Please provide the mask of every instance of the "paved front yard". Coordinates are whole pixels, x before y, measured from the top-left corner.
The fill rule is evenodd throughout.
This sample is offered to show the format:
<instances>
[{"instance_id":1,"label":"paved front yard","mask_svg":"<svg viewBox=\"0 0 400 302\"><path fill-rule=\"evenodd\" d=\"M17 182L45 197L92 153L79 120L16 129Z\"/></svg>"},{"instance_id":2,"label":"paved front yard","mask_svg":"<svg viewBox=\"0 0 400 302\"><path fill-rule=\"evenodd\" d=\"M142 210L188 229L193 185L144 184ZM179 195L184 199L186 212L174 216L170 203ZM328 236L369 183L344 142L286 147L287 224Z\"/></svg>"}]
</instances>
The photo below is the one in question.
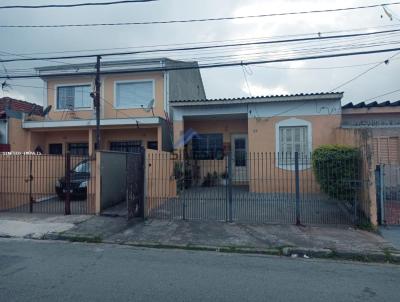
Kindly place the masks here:
<instances>
[{"instance_id":1,"label":"paved front yard","mask_svg":"<svg viewBox=\"0 0 400 302\"><path fill-rule=\"evenodd\" d=\"M174 219L201 220L227 221L229 216L228 193L226 187L197 187L182 191L177 198L172 198L165 200L148 198L147 202L151 210L148 215L153 218ZM296 211L295 194L289 193L251 193L244 187L233 187L232 198L232 220L239 222L284 223L296 223ZM301 222L305 224L340 224L349 225L353 224L353 217L349 210L340 202L328 198L320 194L309 194L300 196L300 208Z\"/></svg>"}]
</instances>

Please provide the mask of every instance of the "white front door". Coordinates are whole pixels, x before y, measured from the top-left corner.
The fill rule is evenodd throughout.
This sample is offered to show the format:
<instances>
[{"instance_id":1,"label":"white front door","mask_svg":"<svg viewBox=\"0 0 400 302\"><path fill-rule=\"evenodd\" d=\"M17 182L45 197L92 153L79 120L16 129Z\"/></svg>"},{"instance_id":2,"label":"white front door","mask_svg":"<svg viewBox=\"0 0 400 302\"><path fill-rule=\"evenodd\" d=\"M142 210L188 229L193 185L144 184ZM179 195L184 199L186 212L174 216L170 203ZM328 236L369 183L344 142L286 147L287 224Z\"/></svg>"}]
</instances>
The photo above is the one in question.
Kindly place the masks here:
<instances>
[{"instance_id":1,"label":"white front door","mask_svg":"<svg viewBox=\"0 0 400 302\"><path fill-rule=\"evenodd\" d=\"M231 146L232 154L232 177L233 181L238 182L242 182L248 181L248 163L247 159L248 147L248 139L247 134L235 134L231 136L231 140L232 148Z\"/></svg>"}]
</instances>

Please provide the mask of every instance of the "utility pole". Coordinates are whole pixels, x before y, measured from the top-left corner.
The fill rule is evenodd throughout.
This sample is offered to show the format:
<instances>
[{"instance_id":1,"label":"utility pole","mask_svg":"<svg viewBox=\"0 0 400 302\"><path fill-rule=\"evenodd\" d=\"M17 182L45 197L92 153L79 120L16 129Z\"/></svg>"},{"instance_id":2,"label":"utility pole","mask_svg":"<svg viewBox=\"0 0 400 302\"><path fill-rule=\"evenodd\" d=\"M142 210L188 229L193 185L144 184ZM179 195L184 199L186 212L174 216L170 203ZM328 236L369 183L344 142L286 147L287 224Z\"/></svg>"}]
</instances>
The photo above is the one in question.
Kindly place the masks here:
<instances>
[{"instance_id":1,"label":"utility pole","mask_svg":"<svg viewBox=\"0 0 400 302\"><path fill-rule=\"evenodd\" d=\"M94 104L96 112L96 137L95 150L99 150L100 148L100 90L101 86L100 77L100 64L101 56L97 56L96 71L95 87Z\"/></svg>"}]
</instances>

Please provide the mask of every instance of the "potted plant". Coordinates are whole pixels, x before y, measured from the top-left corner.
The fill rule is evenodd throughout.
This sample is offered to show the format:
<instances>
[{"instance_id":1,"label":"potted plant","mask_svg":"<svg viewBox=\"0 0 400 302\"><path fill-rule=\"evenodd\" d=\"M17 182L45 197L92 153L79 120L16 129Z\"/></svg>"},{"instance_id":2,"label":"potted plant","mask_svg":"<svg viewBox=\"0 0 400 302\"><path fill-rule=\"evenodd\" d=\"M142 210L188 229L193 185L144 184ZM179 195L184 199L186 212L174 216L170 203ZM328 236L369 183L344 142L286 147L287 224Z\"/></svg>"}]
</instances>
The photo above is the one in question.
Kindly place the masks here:
<instances>
[{"instance_id":1,"label":"potted plant","mask_svg":"<svg viewBox=\"0 0 400 302\"><path fill-rule=\"evenodd\" d=\"M222 173L221 174L220 185L225 186L228 184L228 180L229 176L227 172L226 171Z\"/></svg>"},{"instance_id":2,"label":"potted plant","mask_svg":"<svg viewBox=\"0 0 400 302\"><path fill-rule=\"evenodd\" d=\"M177 187L177 191L179 192L183 190L184 186L184 177L183 166L183 162L175 162L173 171L173 175L176 181Z\"/></svg>"},{"instance_id":3,"label":"potted plant","mask_svg":"<svg viewBox=\"0 0 400 302\"><path fill-rule=\"evenodd\" d=\"M204 177L202 185L204 187L210 187L212 184L212 177L211 173L206 173L208 174Z\"/></svg>"}]
</instances>

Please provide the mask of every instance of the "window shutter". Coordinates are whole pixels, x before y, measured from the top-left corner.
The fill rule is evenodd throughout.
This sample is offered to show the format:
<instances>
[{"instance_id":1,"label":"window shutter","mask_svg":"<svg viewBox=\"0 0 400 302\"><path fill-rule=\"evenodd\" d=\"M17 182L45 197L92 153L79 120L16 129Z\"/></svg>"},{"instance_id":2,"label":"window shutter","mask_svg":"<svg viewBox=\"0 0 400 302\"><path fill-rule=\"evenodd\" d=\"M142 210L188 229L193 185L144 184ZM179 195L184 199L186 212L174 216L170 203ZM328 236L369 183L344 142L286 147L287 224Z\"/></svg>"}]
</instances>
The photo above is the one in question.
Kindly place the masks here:
<instances>
[{"instance_id":1,"label":"window shutter","mask_svg":"<svg viewBox=\"0 0 400 302\"><path fill-rule=\"evenodd\" d=\"M75 91L75 87L65 87L66 89L66 109L68 109L73 110L75 106L74 107Z\"/></svg>"},{"instance_id":2,"label":"window shutter","mask_svg":"<svg viewBox=\"0 0 400 302\"><path fill-rule=\"evenodd\" d=\"M59 87L57 91L57 109L65 109L66 107L66 87Z\"/></svg>"}]
</instances>

